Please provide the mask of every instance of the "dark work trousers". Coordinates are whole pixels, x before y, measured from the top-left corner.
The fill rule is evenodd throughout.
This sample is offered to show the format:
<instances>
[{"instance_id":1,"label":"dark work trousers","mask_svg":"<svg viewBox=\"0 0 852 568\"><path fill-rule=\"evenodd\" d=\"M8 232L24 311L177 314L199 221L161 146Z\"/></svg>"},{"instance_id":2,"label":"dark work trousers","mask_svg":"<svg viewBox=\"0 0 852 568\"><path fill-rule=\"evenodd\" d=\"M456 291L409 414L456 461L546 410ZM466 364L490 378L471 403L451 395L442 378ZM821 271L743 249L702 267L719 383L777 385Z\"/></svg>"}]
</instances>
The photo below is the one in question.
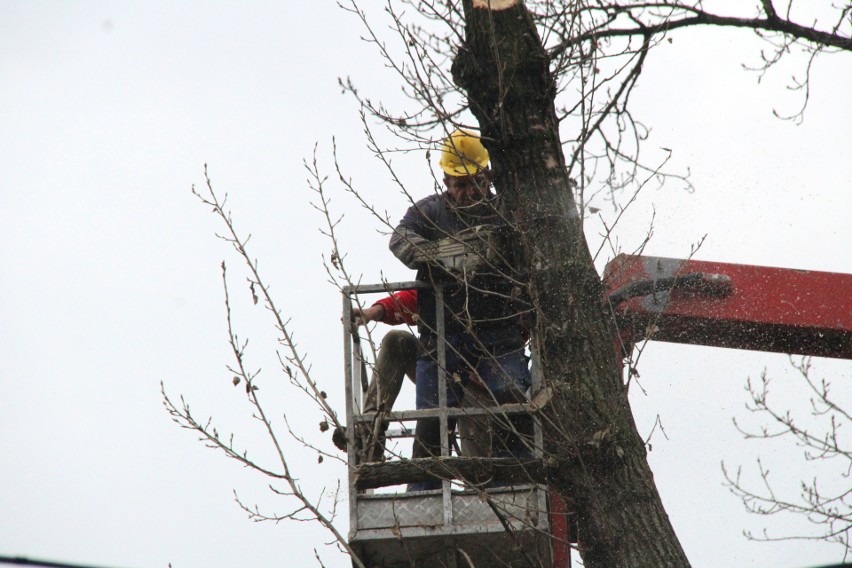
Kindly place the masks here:
<instances>
[{"instance_id":1,"label":"dark work trousers","mask_svg":"<svg viewBox=\"0 0 852 568\"><path fill-rule=\"evenodd\" d=\"M446 340L447 407L458 407L465 395L465 391L472 374L478 375L494 405L523 401L532 381L520 331L515 326L481 331L475 336L465 333L449 334ZM430 409L439 407L438 370L438 358L434 338L421 337L421 341L427 348L427 352L418 358L416 370L416 409ZM530 435L532 431L530 417L519 417L512 420L512 424L500 424L501 420L495 420L492 453L496 457L529 457L531 453L516 432ZM420 458L440 455L440 429L437 417L417 420L412 458ZM408 484L408 491L418 491L440 488L440 479ZM449 424L451 431L455 424L452 419Z\"/></svg>"}]
</instances>

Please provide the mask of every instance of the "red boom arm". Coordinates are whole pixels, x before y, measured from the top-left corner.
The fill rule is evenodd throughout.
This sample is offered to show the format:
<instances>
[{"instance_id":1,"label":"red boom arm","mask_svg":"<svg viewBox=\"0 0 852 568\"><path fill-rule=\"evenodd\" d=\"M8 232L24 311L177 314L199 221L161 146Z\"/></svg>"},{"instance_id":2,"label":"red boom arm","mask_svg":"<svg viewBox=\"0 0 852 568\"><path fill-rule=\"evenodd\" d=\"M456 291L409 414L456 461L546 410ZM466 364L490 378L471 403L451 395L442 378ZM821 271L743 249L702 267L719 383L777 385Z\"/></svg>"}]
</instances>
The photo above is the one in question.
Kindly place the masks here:
<instances>
[{"instance_id":1,"label":"red boom arm","mask_svg":"<svg viewBox=\"0 0 852 568\"><path fill-rule=\"evenodd\" d=\"M852 275L845 274L653 257L619 255L606 266L603 279L616 320L626 339L636 341L647 339L673 342L852 359Z\"/></svg>"}]
</instances>

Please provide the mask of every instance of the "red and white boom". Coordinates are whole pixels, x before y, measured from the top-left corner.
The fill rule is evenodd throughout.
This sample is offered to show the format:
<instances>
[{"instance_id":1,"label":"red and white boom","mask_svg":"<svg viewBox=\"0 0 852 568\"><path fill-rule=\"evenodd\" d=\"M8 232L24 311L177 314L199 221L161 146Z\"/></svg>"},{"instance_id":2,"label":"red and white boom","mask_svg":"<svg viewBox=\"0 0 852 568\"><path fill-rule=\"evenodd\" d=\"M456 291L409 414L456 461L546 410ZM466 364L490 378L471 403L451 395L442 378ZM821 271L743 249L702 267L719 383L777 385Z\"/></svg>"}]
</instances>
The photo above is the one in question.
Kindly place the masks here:
<instances>
[{"instance_id":1,"label":"red and white boom","mask_svg":"<svg viewBox=\"0 0 852 568\"><path fill-rule=\"evenodd\" d=\"M606 265L603 280L616 322L624 340L635 342L644 339L753 350L852 359L852 275L846 274L655 257L620 255Z\"/></svg>"}]
</instances>

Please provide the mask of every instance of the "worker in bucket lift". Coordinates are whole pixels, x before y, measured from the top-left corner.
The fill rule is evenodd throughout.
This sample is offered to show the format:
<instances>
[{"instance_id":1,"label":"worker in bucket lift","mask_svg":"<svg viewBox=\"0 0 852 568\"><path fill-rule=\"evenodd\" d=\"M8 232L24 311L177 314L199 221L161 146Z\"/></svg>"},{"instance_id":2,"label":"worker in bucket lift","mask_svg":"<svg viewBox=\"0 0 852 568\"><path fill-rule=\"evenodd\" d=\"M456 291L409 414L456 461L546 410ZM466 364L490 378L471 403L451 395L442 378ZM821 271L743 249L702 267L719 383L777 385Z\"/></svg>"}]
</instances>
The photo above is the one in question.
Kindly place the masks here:
<instances>
[{"instance_id":1,"label":"worker in bucket lift","mask_svg":"<svg viewBox=\"0 0 852 568\"><path fill-rule=\"evenodd\" d=\"M416 280L442 284L444 289L447 390L447 406L459 406L472 373L480 376L495 404L523 401L531 380L524 349L525 341L519 323L521 309L512 284L500 270L484 270L467 281L452 275L436 263L418 261L419 251L427 244L477 226L498 226L502 224L497 208L497 197L491 191L491 176L488 153L477 135L458 129L442 143L439 165L443 171L445 191L423 198L410 207L391 236L390 249L407 267L417 270ZM418 409L437 408L439 403L435 291L431 287L418 290L417 321L422 349L416 364L416 405ZM511 427L495 427L493 449L494 457L526 457L530 454L521 436L532 431L529 417L516 417ZM412 458L421 458L440 455L440 429L437 417L417 420ZM440 479L408 484L409 492L440 488Z\"/></svg>"},{"instance_id":2,"label":"worker in bucket lift","mask_svg":"<svg viewBox=\"0 0 852 568\"><path fill-rule=\"evenodd\" d=\"M373 412L386 413L392 410L405 376L414 381L418 344L417 339L410 332L403 330L392 330L385 335L380 346L370 383L364 399L362 411L366 413ZM353 323L357 326L376 321L391 325L414 325L418 293L414 290L403 290L381 299L368 308L353 308ZM459 424L459 435L462 454L468 456L489 456L491 451L490 425L486 416L462 418ZM363 461L382 461L385 449L385 432L389 424L379 418L377 431L373 432L373 425L367 425L358 431ZM468 406L487 405L487 392L478 379L474 377L465 392L464 404ZM332 442L345 452L347 443L344 429L337 427L332 434Z\"/></svg>"}]
</instances>

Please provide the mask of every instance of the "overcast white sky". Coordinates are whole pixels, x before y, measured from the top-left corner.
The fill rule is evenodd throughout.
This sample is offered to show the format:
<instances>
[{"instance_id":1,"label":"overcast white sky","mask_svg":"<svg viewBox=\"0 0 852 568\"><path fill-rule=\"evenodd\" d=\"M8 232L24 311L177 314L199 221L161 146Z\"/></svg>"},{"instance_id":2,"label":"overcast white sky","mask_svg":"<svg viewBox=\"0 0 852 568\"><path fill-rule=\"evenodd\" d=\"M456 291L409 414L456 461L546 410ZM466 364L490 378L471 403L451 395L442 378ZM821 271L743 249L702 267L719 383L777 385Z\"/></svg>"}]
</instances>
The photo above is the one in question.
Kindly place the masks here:
<instances>
[{"instance_id":1,"label":"overcast white sky","mask_svg":"<svg viewBox=\"0 0 852 568\"><path fill-rule=\"evenodd\" d=\"M252 251L312 362L317 380L342 412L342 366L338 294L327 282L320 258L331 246L317 231L323 220L311 207L303 163L317 143L320 166L331 174L331 143L335 136L343 166L368 199L400 217L407 203L366 151L355 102L337 88L337 77L350 75L367 95L395 104L400 88L361 40L358 22L329 2L52 2L6 0L0 4L0 226L3 233L0 302L0 553L114 567L315 566L314 547L328 567L348 566L348 560L324 544L330 537L309 524L252 524L233 501L233 491L267 509L285 513L289 504L267 490L265 481L203 446L172 423L161 405L160 380L172 395L184 394L198 416L214 415L220 432L233 431L260 460L270 451L224 366L229 364L219 263L230 262L242 335L253 335L249 354L263 370L258 384L277 418L283 411L302 434L331 449L316 427L321 417L276 371L269 318L261 307L252 307L235 257L213 234L222 228L189 191L202 182L205 162L218 190L228 193L237 226L252 234ZM761 84L739 64L758 62L758 46L747 32L703 31L679 34L650 58L636 94L634 112L653 128L652 145L674 149L674 166L691 169L697 192L691 195L674 188L650 191L623 220L618 236L627 250L640 242L654 207L657 224L647 254L681 257L706 233L699 259L852 273L849 214L852 58L847 54L824 57L814 65L810 106L801 127L772 118L772 109L794 110L800 99L784 90L785 74L772 74ZM630 396L641 432L647 433L659 413L669 439L655 435L650 461L668 511L694 566L797 567L839 560L838 551L822 544L746 542L741 530L765 527L764 520L751 518L722 484L721 462L750 469L760 454L782 483L815 474L782 447L743 442L730 419L747 420L743 384L766 368L777 380L777 392L801 408L785 356L659 344L648 347L640 368L645 394L635 388ZM349 269L371 281L412 277L391 255L378 225L335 185L329 185L335 211L346 215L341 228ZM344 478L344 466L305 453L296 470L313 492ZM401 174L416 195L430 191L423 155L398 157ZM815 369L851 395L849 362L817 360ZM768 525L778 535L792 526Z\"/></svg>"}]
</instances>

